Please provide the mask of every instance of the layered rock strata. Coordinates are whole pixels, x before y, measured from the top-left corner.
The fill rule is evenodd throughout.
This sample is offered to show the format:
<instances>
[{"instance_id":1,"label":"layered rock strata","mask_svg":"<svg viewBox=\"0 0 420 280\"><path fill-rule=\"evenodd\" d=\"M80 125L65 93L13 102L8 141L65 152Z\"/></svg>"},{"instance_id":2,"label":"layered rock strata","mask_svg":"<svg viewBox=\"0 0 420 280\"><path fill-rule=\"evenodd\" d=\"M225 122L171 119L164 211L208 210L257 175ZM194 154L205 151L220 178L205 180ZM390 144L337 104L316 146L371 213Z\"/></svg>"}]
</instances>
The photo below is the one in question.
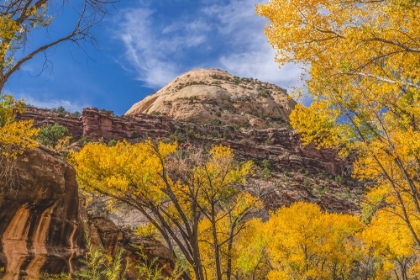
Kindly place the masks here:
<instances>
[{"instance_id":1,"label":"layered rock strata","mask_svg":"<svg viewBox=\"0 0 420 280\"><path fill-rule=\"evenodd\" d=\"M302 168L324 172L336 175L346 175L350 169L350 164L337 159L335 150L318 150L311 146L303 146L299 140L298 135L288 128L250 129L245 131L233 126L209 125L177 120L164 116L156 116L144 114L139 114L132 116L113 116L105 112L100 112L95 108L85 108L80 118L68 117L61 117L57 114L45 109L39 109L32 107L27 107L26 113L20 116L19 119L33 119L36 127L40 127L46 124L56 123L67 127L72 134L75 140L88 136L93 141L102 141L107 142L113 139L118 140L126 139L133 142L151 138L169 138L183 142L187 142L197 143L201 145L219 143L229 146L235 150L235 154L241 159L256 159L261 160L268 159L274 164L290 169L298 169Z\"/></svg>"}]
</instances>

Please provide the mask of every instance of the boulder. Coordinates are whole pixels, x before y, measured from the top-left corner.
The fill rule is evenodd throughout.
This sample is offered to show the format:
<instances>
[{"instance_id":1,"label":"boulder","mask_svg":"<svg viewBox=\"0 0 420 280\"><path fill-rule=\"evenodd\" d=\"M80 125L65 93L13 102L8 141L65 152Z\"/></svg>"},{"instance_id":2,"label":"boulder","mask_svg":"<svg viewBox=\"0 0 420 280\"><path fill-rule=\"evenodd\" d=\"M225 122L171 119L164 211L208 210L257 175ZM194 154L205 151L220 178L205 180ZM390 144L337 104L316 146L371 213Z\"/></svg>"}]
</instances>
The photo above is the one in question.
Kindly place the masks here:
<instances>
[{"instance_id":1,"label":"boulder","mask_svg":"<svg viewBox=\"0 0 420 280\"><path fill-rule=\"evenodd\" d=\"M158 263L166 274L170 274L175 260L171 252L159 242L151 238L143 238L135 236L129 231L124 231L107 218L88 215L83 203L83 199L79 199L78 188L75 171L60 154L43 146L26 152L15 161L8 161L0 157L0 279L36 279L39 274L44 272L54 274L75 272L81 265L80 259L84 256L86 244L85 239L86 229L93 245L102 247L113 257L122 247L125 251L123 259L133 264L144 261L137 253L139 246L143 248L146 256L151 259L157 258ZM128 279L137 279L135 269L130 269Z\"/></svg>"},{"instance_id":2,"label":"boulder","mask_svg":"<svg viewBox=\"0 0 420 280\"><path fill-rule=\"evenodd\" d=\"M18 279L22 277L35 278L41 270L51 273L73 272L78 258L82 256L82 241L83 231L79 217L79 206L78 187L76 182L74 169L57 153L44 147L40 147L31 151L27 151L15 162L2 161L2 169L9 168L10 172L1 178L0 184L0 266L4 279Z\"/></svg>"}]
</instances>

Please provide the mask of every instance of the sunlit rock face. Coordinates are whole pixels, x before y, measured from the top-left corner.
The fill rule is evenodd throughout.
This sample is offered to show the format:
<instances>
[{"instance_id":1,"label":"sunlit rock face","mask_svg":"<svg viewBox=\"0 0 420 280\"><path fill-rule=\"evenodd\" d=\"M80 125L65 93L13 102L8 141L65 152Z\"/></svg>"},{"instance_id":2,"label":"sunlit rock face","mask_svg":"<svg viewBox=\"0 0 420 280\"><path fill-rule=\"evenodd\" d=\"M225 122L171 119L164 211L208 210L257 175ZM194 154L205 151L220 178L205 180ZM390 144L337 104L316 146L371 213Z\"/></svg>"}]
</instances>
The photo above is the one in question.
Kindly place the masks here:
<instances>
[{"instance_id":1,"label":"sunlit rock face","mask_svg":"<svg viewBox=\"0 0 420 280\"><path fill-rule=\"evenodd\" d=\"M196 69L181 75L157 92L148 96L134 105L127 111L126 115L134 115L142 113L168 116L177 120L188 120L200 123L222 123L239 126L256 128L281 127L286 125L291 111L296 103L287 95L285 90L275 85L250 78L240 78L218 69Z\"/></svg>"},{"instance_id":2,"label":"sunlit rock face","mask_svg":"<svg viewBox=\"0 0 420 280\"><path fill-rule=\"evenodd\" d=\"M79 218L79 198L74 169L58 154L43 147L27 152L15 162L13 166L1 165L2 173L9 167L10 173L6 176L1 177L0 185L0 279L20 279L24 278L35 279L40 272L56 273L63 272L72 272L82 254L83 228Z\"/></svg>"},{"instance_id":3,"label":"sunlit rock face","mask_svg":"<svg viewBox=\"0 0 420 280\"><path fill-rule=\"evenodd\" d=\"M56 123L67 127L75 140L88 136L93 141L102 141L106 143L112 139L117 140L125 139L131 142L138 142L149 138L156 139L168 138L180 140L189 138L192 142L201 145L205 142L209 144L217 142L230 147L235 150L235 155L242 160L254 159L261 160L268 159L274 164L294 170L305 168L309 170L318 170L329 174L340 175L347 175L347 168L351 163L337 159L337 153L333 150L317 150L313 145L303 146L300 141L298 136L294 131L287 127L268 128L264 129L253 128L243 129L228 125L215 125L198 122L188 122L171 118L167 116L161 116L142 114L138 114L131 116L113 116L105 112L101 112L95 108L85 108L80 118L76 119L70 116L62 117L48 110L31 107L27 107L27 112L19 116L19 120L34 120L35 127L41 127L46 124ZM81 148L75 143L75 149Z\"/></svg>"},{"instance_id":4,"label":"sunlit rock face","mask_svg":"<svg viewBox=\"0 0 420 280\"><path fill-rule=\"evenodd\" d=\"M80 260L84 254L86 245L85 236L89 236L94 248L103 248L110 256L115 256L121 248L124 249L123 260L133 264L127 275L128 279L139 279L134 265L143 261L138 254L138 247L141 246L145 255L151 259L156 259L166 275L170 275L175 259L171 252L158 241L151 238L143 238L133 235L131 231L123 230L106 218L88 214L83 205L79 201L79 197L75 171L64 159L61 155L45 147L41 147L27 152L16 161L8 164L0 159L0 279L14 280L23 279L36 279L43 272L54 274L75 272L81 265Z\"/></svg>"},{"instance_id":5,"label":"sunlit rock face","mask_svg":"<svg viewBox=\"0 0 420 280\"><path fill-rule=\"evenodd\" d=\"M350 163L337 159L337 152L332 150L318 150L311 146L303 147L298 136L289 126L289 115L296 104L281 87L254 79L235 77L227 72L217 69L196 69L181 75L157 92L148 96L131 107L124 116L115 116L105 111L101 111L96 108L84 108L79 118L69 115L62 116L56 112L29 106L24 114L17 116L21 120L33 120L36 127L41 127L47 124L59 124L65 126L73 136L73 141L83 137L107 143L112 140L120 140L125 139L131 142L138 142L147 139L166 139L176 140L180 143L191 142L198 145L219 143L231 147L239 160L253 159L270 161L272 165L293 170L306 169L336 175L346 175ZM75 144L74 150L81 148Z\"/></svg>"}]
</instances>

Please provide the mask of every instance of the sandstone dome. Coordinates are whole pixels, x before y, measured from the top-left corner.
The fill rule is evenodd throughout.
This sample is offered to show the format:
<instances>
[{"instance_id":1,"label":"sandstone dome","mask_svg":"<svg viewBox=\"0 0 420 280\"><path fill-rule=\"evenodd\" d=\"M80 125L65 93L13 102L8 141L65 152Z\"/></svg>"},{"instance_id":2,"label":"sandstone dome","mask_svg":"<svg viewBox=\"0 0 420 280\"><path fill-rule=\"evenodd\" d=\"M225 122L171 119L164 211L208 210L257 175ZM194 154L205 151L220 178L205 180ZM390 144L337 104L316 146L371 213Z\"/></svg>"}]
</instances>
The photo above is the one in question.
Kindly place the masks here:
<instances>
[{"instance_id":1,"label":"sandstone dome","mask_svg":"<svg viewBox=\"0 0 420 280\"><path fill-rule=\"evenodd\" d=\"M289 120L289 114L296 104L287 94L285 90L275 85L250 78L240 78L218 69L197 69L185 73L177 77L166 86L135 104L127 111L125 115L134 115L139 113L157 115L165 115L179 120L220 125L226 124L243 128L251 127L256 128L281 127L287 125Z\"/></svg>"}]
</instances>

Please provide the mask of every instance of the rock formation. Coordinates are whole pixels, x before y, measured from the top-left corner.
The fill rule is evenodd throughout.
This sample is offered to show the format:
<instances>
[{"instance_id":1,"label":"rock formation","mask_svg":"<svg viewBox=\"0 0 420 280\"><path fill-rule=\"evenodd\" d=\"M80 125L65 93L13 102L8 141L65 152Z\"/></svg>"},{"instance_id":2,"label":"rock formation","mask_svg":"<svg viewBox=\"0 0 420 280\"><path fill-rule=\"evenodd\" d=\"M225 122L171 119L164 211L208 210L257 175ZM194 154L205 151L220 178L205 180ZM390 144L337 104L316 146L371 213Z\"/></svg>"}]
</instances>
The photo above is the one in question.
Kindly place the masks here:
<instances>
[{"instance_id":1,"label":"rock formation","mask_svg":"<svg viewBox=\"0 0 420 280\"><path fill-rule=\"evenodd\" d=\"M125 249L124 258L134 264L141 261L135 252L137 248L132 244L142 245L147 256L151 258L159 257L159 261L169 272L174 259L169 250L156 240L136 237L128 232L124 232L113 223L105 218L88 215L79 200L78 189L74 169L57 153L42 146L36 149L26 152L14 162L8 162L2 157L0 172L1 176L0 181L0 279L36 279L40 272L50 273L73 272L80 267L79 259L83 257L85 244L84 230L88 230L93 243L98 246L103 246L112 256L121 248ZM130 279L136 279L134 271L129 271Z\"/></svg>"},{"instance_id":2,"label":"rock formation","mask_svg":"<svg viewBox=\"0 0 420 280\"><path fill-rule=\"evenodd\" d=\"M288 98L285 91L275 86L252 79L235 77L223 71L214 69L200 69L183 74L159 91L133 106L125 116L118 117L94 108L85 108L80 117L59 114L50 110L28 106L25 113L17 117L21 120L32 119L37 127L56 123L67 127L74 140L89 138L93 141L127 140L133 142L141 141L149 138L173 141L177 140L184 149L193 146L206 148L218 143L232 147L239 160L253 159L257 164L267 160L275 171L268 180L254 174L246 188L252 192L258 191L267 211L302 200L317 203L325 210L337 212L358 212L358 201L363 190L359 185L342 184L342 177L350 172L351 161L338 159L334 150L318 150L311 146L303 147L298 136L288 126L289 114L295 103ZM84 254L84 230L89 230L93 245L104 247L109 253L114 254L121 248L126 249L124 258L135 264L140 261L132 244L142 244L145 254L151 258L158 257L158 261L169 275L174 259L171 252L156 240L132 236L129 229L123 230L110 221L102 211L98 212L86 210L79 199L74 170L59 154L44 147L25 152L8 170L7 177L1 177L6 167L0 158L0 279L33 279L41 272L55 273L62 272L72 272L80 266L79 260ZM136 279L135 271L129 270L129 278ZM119 224L134 226L123 221Z\"/></svg>"},{"instance_id":3,"label":"rock formation","mask_svg":"<svg viewBox=\"0 0 420 280\"><path fill-rule=\"evenodd\" d=\"M65 115L52 111L54 110L38 108L31 106L25 106L25 114L18 116L18 119L23 120L33 120L36 127L40 127L51 124L59 124L65 126L76 140L83 136L83 127L81 124L80 118L69 115L70 114Z\"/></svg>"},{"instance_id":4,"label":"rock formation","mask_svg":"<svg viewBox=\"0 0 420 280\"><path fill-rule=\"evenodd\" d=\"M191 146L202 147L209 147L217 143L232 147L239 160L253 160L257 163L268 160L276 172L284 173L289 172L292 176L281 179L290 181L289 185L300 186L307 180L313 188L320 187L316 180L307 175L304 179L298 180L294 173L307 172L311 174L325 174L335 176L347 176L351 171L351 160L338 159L335 150L318 150L311 146L302 146L298 136L288 125L289 112L296 105L286 94L285 90L254 79L234 77L226 72L215 69L198 69L183 74L162 89L136 104L128 111L126 116L115 116L94 108L85 108L80 117L62 116L49 110L27 107L26 113L18 117L22 119L33 119L38 127L50 123L57 123L67 127L75 140L86 137L94 141L102 141L106 143L113 139L118 140L126 139L131 142L138 142L148 138L179 142L181 147L186 148ZM267 196L267 207L274 209L280 205L273 200L282 201L287 205L297 200L313 201L323 205L323 201L330 201L333 208L326 204L323 208L334 211L356 211L356 204L343 205L343 199L332 201L331 194L327 193L312 197L306 194L308 190L296 187L292 190L283 185L281 193L276 191ZM328 189L340 191L346 188L336 188L327 180L321 181ZM355 188L346 189L350 197L356 197Z\"/></svg>"},{"instance_id":5,"label":"rock formation","mask_svg":"<svg viewBox=\"0 0 420 280\"><path fill-rule=\"evenodd\" d=\"M150 95L133 106L124 117L117 117L93 108L85 108L80 118L76 118L70 115L64 116L49 110L27 107L26 113L18 117L22 119L33 119L38 127L52 123L57 123L67 127L75 140L88 136L93 141L102 141L107 142L113 139L118 140L140 141L149 138L170 138L174 140L188 140L203 145L218 142L233 148L240 159L270 160L273 164L289 169L298 169L303 168L335 175L348 174L350 163L337 159L335 151L329 150L316 150L313 146L303 147L298 136L288 126L289 114L296 103L287 96L285 89L250 78L239 78L219 69L198 69L183 74L154 94Z\"/></svg>"},{"instance_id":6,"label":"rock formation","mask_svg":"<svg viewBox=\"0 0 420 280\"><path fill-rule=\"evenodd\" d=\"M245 127L261 128L285 126L289 119L289 115L296 103L288 97L285 90L280 88L275 85L259 81L252 78L240 78L218 69L196 69L183 74L155 93L148 96L134 105L127 111L126 115L147 114L168 116L176 120L187 120L199 123L220 123Z\"/></svg>"},{"instance_id":7,"label":"rock formation","mask_svg":"<svg viewBox=\"0 0 420 280\"><path fill-rule=\"evenodd\" d=\"M311 146L304 147L300 142L297 134L287 127L277 128L240 130L236 127L227 125L214 125L176 120L166 116L159 116L143 114L137 114L133 116L113 116L105 112L100 112L96 109L84 108L81 118L67 117L62 117L57 114L45 109L40 109L33 107L27 107L25 114L21 115L18 119L33 119L37 128L47 124L57 123L67 127L75 140L88 136L93 141L102 141L107 142L113 139L118 140L126 139L130 141L139 141L149 138L168 138L182 142L192 142L201 145L219 143L229 146L234 149L239 159L246 159L269 160L273 163L287 169L296 169L305 168L312 171L316 170L335 175L348 174L350 163L337 159L335 151L329 150L318 150Z\"/></svg>"},{"instance_id":8,"label":"rock formation","mask_svg":"<svg viewBox=\"0 0 420 280\"><path fill-rule=\"evenodd\" d=\"M115 256L121 248L124 249L123 260L129 260L130 264L129 269L128 267L126 278L135 280L139 279L135 266L144 261L139 257L139 247L142 247L142 252L149 261L157 258L158 265L162 268L162 274L168 276L170 275L175 262L175 258L170 250L164 246L157 240L151 237L136 236L129 230L124 230L117 226L110 220L105 217L97 216L90 216L88 220L90 234L92 242L95 247L99 246L104 247L108 254Z\"/></svg>"},{"instance_id":9,"label":"rock formation","mask_svg":"<svg viewBox=\"0 0 420 280\"><path fill-rule=\"evenodd\" d=\"M0 178L0 267L3 267L4 279L19 279L23 276L33 280L40 271L56 272L73 271L78 259L82 253L83 230L79 218L79 206L78 189L73 168L61 157L53 151L41 147L27 152L22 156L9 168L13 171L9 178ZM6 168L4 160L1 169Z\"/></svg>"}]
</instances>

